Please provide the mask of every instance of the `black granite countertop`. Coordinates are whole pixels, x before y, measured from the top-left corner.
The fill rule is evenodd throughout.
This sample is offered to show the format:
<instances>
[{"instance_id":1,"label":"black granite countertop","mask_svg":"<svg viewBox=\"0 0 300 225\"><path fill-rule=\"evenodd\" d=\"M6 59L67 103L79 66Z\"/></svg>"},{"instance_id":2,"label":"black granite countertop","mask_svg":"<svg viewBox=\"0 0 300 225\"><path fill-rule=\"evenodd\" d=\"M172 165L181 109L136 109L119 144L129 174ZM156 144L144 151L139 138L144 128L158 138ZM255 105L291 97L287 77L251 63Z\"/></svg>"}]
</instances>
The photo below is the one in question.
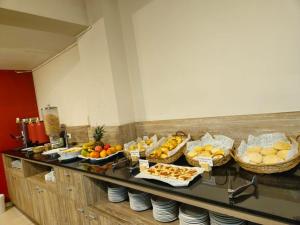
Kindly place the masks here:
<instances>
[{"instance_id":1,"label":"black granite countertop","mask_svg":"<svg viewBox=\"0 0 300 225\"><path fill-rule=\"evenodd\" d=\"M90 173L96 175L109 177L119 180L169 192L173 194L191 198L221 206L262 216L284 222L295 224L300 224L300 165L289 172L279 174L265 175L257 175L258 184L256 190L253 186L248 189L233 201L229 200L227 190L230 179L233 187L233 189L250 181L255 174L246 171L239 167L236 163L232 161L225 166L213 168L213 171L197 178L187 187L176 188L157 181L134 178L128 167L117 169L103 169L103 163L99 165L92 164L78 159L72 162L66 163L61 163L57 160L40 154L29 155L19 151L8 151L4 154L42 162L52 165L59 166ZM174 164L181 165L188 165L183 157Z\"/></svg>"}]
</instances>

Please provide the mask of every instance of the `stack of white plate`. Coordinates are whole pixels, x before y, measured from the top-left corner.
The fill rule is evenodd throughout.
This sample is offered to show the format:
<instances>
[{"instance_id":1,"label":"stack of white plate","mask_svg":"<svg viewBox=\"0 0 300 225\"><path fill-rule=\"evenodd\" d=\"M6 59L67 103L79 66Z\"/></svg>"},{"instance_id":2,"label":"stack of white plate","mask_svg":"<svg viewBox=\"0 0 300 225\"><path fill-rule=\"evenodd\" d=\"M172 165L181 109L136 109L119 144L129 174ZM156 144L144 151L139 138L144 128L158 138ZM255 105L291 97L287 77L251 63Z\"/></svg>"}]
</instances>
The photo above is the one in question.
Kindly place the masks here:
<instances>
[{"instance_id":1,"label":"stack of white plate","mask_svg":"<svg viewBox=\"0 0 300 225\"><path fill-rule=\"evenodd\" d=\"M200 225L209 225L209 218L208 211L204 209L188 205L182 204L179 210L179 215L180 225L191 225L195 224Z\"/></svg>"},{"instance_id":2,"label":"stack of white plate","mask_svg":"<svg viewBox=\"0 0 300 225\"><path fill-rule=\"evenodd\" d=\"M127 188L120 186L109 186L108 189L108 197L109 201L114 202L121 202L127 199L128 197L128 192Z\"/></svg>"},{"instance_id":3,"label":"stack of white plate","mask_svg":"<svg viewBox=\"0 0 300 225\"><path fill-rule=\"evenodd\" d=\"M143 211L148 209L152 207L151 206L150 195L147 193L135 191L132 191L128 192L130 203L130 208L136 211Z\"/></svg>"},{"instance_id":4,"label":"stack of white plate","mask_svg":"<svg viewBox=\"0 0 300 225\"><path fill-rule=\"evenodd\" d=\"M153 216L155 220L162 222L170 222L176 220L178 216L178 206L176 201L169 200L167 199L154 196L151 199L152 204L153 208Z\"/></svg>"},{"instance_id":5,"label":"stack of white plate","mask_svg":"<svg viewBox=\"0 0 300 225\"><path fill-rule=\"evenodd\" d=\"M243 225L247 224L247 221L233 217L218 213L210 211L210 217L211 225Z\"/></svg>"}]
</instances>

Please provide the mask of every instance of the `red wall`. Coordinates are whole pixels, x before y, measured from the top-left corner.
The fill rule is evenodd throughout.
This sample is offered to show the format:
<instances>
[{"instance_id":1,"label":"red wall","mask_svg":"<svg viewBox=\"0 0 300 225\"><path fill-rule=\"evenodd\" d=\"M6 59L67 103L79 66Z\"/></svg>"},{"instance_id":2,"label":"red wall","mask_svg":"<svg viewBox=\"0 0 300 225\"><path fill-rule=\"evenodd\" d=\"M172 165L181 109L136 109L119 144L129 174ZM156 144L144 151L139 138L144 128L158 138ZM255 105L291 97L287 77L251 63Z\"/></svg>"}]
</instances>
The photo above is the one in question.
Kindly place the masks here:
<instances>
[{"instance_id":1,"label":"red wall","mask_svg":"<svg viewBox=\"0 0 300 225\"><path fill-rule=\"evenodd\" d=\"M0 70L0 153L6 150L21 146L20 143L18 143L10 137L10 134L17 134L16 118L18 117L22 118L29 117L38 117L38 111L33 81L32 74L30 73L26 73L18 74L13 71ZM4 172L3 167L2 157L1 156L0 165L0 193L4 193L7 197L7 191Z\"/></svg>"}]
</instances>

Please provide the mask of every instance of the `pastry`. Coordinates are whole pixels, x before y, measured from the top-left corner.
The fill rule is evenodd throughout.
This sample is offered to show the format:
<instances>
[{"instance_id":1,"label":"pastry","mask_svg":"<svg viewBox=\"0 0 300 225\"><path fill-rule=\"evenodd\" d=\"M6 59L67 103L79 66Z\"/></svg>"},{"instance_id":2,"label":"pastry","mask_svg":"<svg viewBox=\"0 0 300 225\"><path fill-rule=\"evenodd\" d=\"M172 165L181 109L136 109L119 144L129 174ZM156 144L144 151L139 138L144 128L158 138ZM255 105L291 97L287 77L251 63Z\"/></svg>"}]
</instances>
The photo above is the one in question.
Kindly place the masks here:
<instances>
[{"instance_id":1,"label":"pastry","mask_svg":"<svg viewBox=\"0 0 300 225\"><path fill-rule=\"evenodd\" d=\"M192 158L196 157L198 154L199 153L194 150L193 150L189 152L188 151L188 156Z\"/></svg>"},{"instance_id":2,"label":"pastry","mask_svg":"<svg viewBox=\"0 0 300 225\"><path fill-rule=\"evenodd\" d=\"M286 160L289 150L280 150L282 151L278 151L277 154L278 157L284 160Z\"/></svg>"},{"instance_id":3,"label":"pastry","mask_svg":"<svg viewBox=\"0 0 300 225\"><path fill-rule=\"evenodd\" d=\"M153 150L149 156L149 158L157 158L164 159L168 157L169 157L169 152L173 150L178 147L178 145L182 143L183 142L185 137L176 135L166 138L163 144L159 147L157 147L154 151Z\"/></svg>"},{"instance_id":4,"label":"pastry","mask_svg":"<svg viewBox=\"0 0 300 225\"><path fill-rule=\"evenodd\" d=\"M220 159L224 157L224 155L214 155L213 158L213 160L216 160Z\"/></svg>"},{"instance_id":5,"label":"pastry","mask_svg":"<svg viewBox=\"0 0 300 225\"><path fill-rule=\"evenodd\" d=\"M277 154L277 150L273 148L264 148L259 152L263 155L273 155Z\"/></svg>"},{"instance_id":6,"label":"pastry","mask_svg":"<svg viewBox=\"0 0 300 225\"><path fill-rule=\"evenodd\" d=\"M209 144L206 145L202 147L206 150L204 151L211 151L213 148L213 146Z\"/></svg>"},{"instance_id":7,"label":"pastry","mask_svg":"<svg viewBox=\"0 0 300 225\"><path fill-rule=\"evenodd\" d=\"M211 151L204 151L200 153L199 152L198 156L209 157L210 157L213 155L209 152Z\"/></svg>"},{"instance_id":8,"label":"pastry","mask_svg":"<svg viewBox=\"0 0 300 225\"><path fill-rule=\"evenodd\" d=\"M200 152L205 150L204 147L200 146L196 146L193 150L200 153Z\"/></svg>"},{"instance_id":9,"label":"pastry","mask_svg":"<svg viewBox=\"0 0 300 225\"><path fill-rule=\"evenodd\" d=\"M249 158L250 162L257 164L261 163L263 159L262 155L256 152L249 152L251 153L247 153L247 157Z\"/></svg>"},{"instance_id":10,"label":"pastry","mask_svg":"<svg viewBox=\"0 0 300 225\"><path fill-rule=\"evenodd\" d=\"M192 168L176 166L164 164L159 163L152 167L146 170L146 172L152 175L164 178L182 180L190 180L193 176L197 174L197 170Z\"/></svg>"},{"instance_id":11,"label":"pastry","mask_svg":"<svg viewBox=\"0 0 300 225\"><path fill-rule=\"evenodd\" d=\"M213 148L211 151L212 154L215 155L225 155L225 153L223 149L217 148Z\"/></svg>"},{"instance_id":12,"label":"pastry","mask_svg":"<svg viewBox=\"0 0 300 225\"><path fill-rule=\"evenodd\" d=\"M259 146L251 146L253 147L249 147L246 151L246 153L251 153L256 152L254 153L258 153L263 149Z\"/></svg>"},{"instance_id":13,"label":"pastry","mask_svg":"<svg viewBox=\"0 0 300 225\"><path fill-rule=\"evenodd\" d=\"M264 156L263 159L263 163L266 164L274 164L279 163L283 161L281 158L276 155L266 155L268 156Z\"/></svg>"},{"instance_id":14,"label":"pastry","mask_svg":"<svg viewBox=\"0 0 300 225\"><path fill-rule=\"evenodd\" d=\"M275 143L274 148L278 150L290 150L291 148L291 144L287 142L283 141L277 141L279 142Z\"/></svg>"}]
</instances>

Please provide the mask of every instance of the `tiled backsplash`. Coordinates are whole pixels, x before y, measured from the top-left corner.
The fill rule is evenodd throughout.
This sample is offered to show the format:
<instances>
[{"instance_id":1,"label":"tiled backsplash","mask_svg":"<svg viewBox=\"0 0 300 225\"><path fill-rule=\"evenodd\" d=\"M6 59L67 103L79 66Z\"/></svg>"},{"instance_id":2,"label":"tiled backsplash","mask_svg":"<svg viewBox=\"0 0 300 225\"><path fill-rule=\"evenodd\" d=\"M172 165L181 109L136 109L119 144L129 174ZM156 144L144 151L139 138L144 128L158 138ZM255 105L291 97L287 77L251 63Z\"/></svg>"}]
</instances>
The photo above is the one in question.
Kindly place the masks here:
<instances>
[{"instance_id":1,"label":"tiled backsplash","mask_svg":"<svg viewBox=\"0 0 300 225\"><path fill-rule=\"evenodd\" d=\"M138 136L157 134L162 136L181 130L187 133L190 133L194 139L198 138L206 132L209 132L213 134L223 134L233 138L238 144L241 139L247 138L249 134L257 135L256 134L275 132L283 132L291 136L295 136L300 134L300 112L288 112L286 113L279 113L259 114L249 115L229 116L211 117L205 118L187 119L151 121L131 123L119 126L108 126L105 128L106 132L104 136L104 142L115 144L120 143L125 143L134 139ZM72 134L71 142L83 143L94 139L92 137L94 128L89 126L78 126L74 127L68 127L68 132Z\"/></svg>"}]
</instances>

